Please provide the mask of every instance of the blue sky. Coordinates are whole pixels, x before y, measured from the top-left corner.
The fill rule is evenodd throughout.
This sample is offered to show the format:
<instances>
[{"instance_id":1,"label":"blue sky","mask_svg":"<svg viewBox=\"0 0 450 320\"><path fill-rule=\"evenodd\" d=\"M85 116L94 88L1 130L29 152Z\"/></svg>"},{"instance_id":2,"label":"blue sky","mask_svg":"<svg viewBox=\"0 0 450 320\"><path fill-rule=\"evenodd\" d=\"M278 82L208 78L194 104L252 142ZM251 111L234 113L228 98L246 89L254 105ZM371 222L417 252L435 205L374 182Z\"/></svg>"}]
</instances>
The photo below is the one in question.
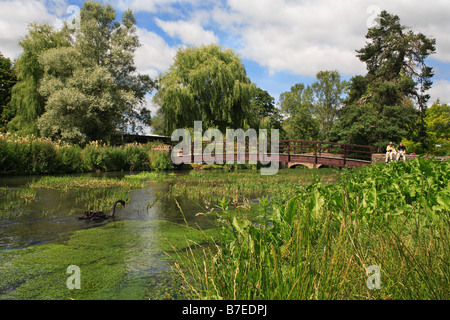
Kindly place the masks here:
<instances>
[{"instance_id":1,"label":"blue sky","mask_svg":"<svg viewBox=\"0 0 450 320\"><path fill-rule=\"evenodd\" d=\"M377 13L383 10L399 15L401 23L437 39L437 52L427 63L435 69L434 86L430 91L432 103L438 98L444 103L450 103L450 24L449 20L450 0L420 0L325 0L315 1L293 0L178 0L101 0L114 6L120 19L122 11L130 7L135 14L142 47L137 51L135 61L139 71L155 77L167 71L177 50L182 46L197 46L214 43L233 49L241 58L251 80L278 100L281 93L287 91L296 83L310 84L320 70L338 70L344 80L358 74L365 74L365 66L357 59L355 50L364 46L367 29L373 23ZM16 42L26 33L26 25L31 22L45 22L59 27L70 16L69 5L83 6L82 0L0 0L0 51L6 56L13 58L21 54ZM149 106L153 109L152 102L148 99Z\"/></svg>"}]
</instances>

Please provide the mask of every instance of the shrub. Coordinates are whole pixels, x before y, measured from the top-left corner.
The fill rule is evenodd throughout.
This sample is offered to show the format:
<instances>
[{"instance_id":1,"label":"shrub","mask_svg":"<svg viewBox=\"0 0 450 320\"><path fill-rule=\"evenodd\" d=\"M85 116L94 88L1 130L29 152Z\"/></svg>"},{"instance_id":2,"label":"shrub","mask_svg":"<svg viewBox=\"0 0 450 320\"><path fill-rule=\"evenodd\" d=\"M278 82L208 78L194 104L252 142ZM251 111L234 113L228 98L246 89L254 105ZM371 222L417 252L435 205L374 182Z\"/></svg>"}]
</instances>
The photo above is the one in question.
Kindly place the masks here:
<instances>
[{"instance_id":1,"label":"shrub","mask_svg":"<svg viewBox=\"0 0 450 320\"><path fill-rule=\"evenodd\" d=\"M169 153L161 151L150 151L148 155L150 162L151 169L157 171L161 171L173 169L173 163L172 161Z\"/></svg>"},{"instance_id":2,"label":"shrub","mask_svg":"<svg viewBox=\"0 0 450 320\"><path fill-rule=\"evenodd\" d=\"M155 153L154 159L149 155L151 148L155 143L146 145L132 144L122 147L109 146L100 144L95 141L88 144L83 149L77 145L73 145L58 141L53 141L32 136L21 137L7 133L0 133L0 174L38 174L61 173L74 173L90 171L148 170L153 168L160 171L172 168L171 158L166 155L159 155Z\"/></svg>"},{"instance_id":3,"label":"shrub","mask_svg":"<svg viewBox=\"0 0 450 320\"><path fill-rule=\"evenodd\" d=\"M96 142L91 142L87 145L86 146L83 151L83 160L85 163L89 171L104 170L108 169L107 168L105 162L105 152L104 148L95 141Z\"/></svg>"},{"instance_id":4,"label":"shrub","mask_svg":"<svg viewBox=\"0 0 450 320\"><path fill-rule=\"evenodd\" d=\"M134 170L146 170L150 168L149 158L148 157L146 147L135 144L127 145L124 149L125 155L127 170L133 171Z\"/></svg>"},{"instance_id":5,"label":"shrub","mask_svg":"<svg viewBox=\"0 0 450 320\"><path fill-rule=\"evenodd\" d=\"M87 167L83 161L82 150L79 146L75 145L71 145L69 146L65 146L57 149L57 172L62 173L76 173L80 172L87 171Z\"/></svg>"}]
</instances>

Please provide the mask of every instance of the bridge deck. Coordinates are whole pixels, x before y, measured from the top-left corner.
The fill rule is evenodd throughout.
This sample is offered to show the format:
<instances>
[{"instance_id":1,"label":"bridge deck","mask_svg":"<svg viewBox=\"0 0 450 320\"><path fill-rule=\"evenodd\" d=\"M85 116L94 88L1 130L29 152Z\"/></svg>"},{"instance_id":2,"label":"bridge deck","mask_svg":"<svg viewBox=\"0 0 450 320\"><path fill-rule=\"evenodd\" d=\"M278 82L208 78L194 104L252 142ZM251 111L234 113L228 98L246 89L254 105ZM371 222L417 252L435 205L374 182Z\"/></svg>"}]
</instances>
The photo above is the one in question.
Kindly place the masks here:
<instances>
[{"instance_id":1,"label":"bridge deck","mask_svg":"<svg viewBox=\"0 0 450 320\"><path fill-rule=\"evenodd\" d=\"M203 142L202 149L198 150L191 146L191 151L187 154L176 156L177 162L191 163L202 162L243 161L254 161L261 162L276 161L284 163L325 165L341 167L357 167L372 163L373 146L355 145L327 142L291 140L280 140L271 147L270 143L262 149L268 152L265 154L259 153L255 146L251 149L247 143L239 152L235 143L233 153L223 152L223 150L227 150L225 141L221 147L220 143L208 142ZM203 155L206 145L213 152L208 155Z\"/></svg>"}]
</instances>

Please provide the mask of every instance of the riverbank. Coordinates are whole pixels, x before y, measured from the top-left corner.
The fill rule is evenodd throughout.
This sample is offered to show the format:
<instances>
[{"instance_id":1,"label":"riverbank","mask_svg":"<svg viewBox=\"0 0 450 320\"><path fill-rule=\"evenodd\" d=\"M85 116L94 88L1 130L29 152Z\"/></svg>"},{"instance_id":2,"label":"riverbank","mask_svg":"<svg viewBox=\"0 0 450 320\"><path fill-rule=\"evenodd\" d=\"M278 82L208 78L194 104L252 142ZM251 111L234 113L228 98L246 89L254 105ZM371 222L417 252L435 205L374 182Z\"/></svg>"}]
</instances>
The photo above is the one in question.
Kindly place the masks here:
<instances>
[{"instance_id":1,"label":"riverbank","mask_svg":"<svg viewBox=\"0 0 450 320\"><path fill-rule=\"evenodd\" d=\"M154 151L151 149L161 143L151 143L144 145L136 144L129 144L122 146L110 146L96 142L91 142L83 148L78 146L48 139L39 138L32 136L21 137L9 134L0 133L0 175L28 175L74 173L94 172L99 171L131 171L152 170L161 171L173 168L169 155L165 152Z\"/></svg>"}]
</instances>

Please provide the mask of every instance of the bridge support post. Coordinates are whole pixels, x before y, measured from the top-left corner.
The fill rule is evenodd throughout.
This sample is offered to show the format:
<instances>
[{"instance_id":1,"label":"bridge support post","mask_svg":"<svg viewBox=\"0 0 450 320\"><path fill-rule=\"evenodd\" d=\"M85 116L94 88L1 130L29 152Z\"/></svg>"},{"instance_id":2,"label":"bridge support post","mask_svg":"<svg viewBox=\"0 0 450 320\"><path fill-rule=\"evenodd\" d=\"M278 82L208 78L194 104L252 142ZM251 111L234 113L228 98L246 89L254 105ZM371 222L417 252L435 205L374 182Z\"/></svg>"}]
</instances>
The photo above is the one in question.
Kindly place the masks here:
<instances>
[{"instance_id":1,"label":"bridge support post","mask_svg":"<svg viewBox=\"0 0 450 320\"><path fill-rule=\"evenodd\" d=\"M291 159L290 154L290 141L288 141L288 146L287 144L288 150L288 163L289 163Z\"/></svg>"},{"instance_id":2,"label":"bridge support post","mask_svg":"<svg viewBox=\"0 0 450 320\"><path fill-rule=\"evenodd\" d=\"M344 166L346 166L346 157L347 149L347 145L344 145L344 151L343 158Z\"/></svg>"}]
</instances>

